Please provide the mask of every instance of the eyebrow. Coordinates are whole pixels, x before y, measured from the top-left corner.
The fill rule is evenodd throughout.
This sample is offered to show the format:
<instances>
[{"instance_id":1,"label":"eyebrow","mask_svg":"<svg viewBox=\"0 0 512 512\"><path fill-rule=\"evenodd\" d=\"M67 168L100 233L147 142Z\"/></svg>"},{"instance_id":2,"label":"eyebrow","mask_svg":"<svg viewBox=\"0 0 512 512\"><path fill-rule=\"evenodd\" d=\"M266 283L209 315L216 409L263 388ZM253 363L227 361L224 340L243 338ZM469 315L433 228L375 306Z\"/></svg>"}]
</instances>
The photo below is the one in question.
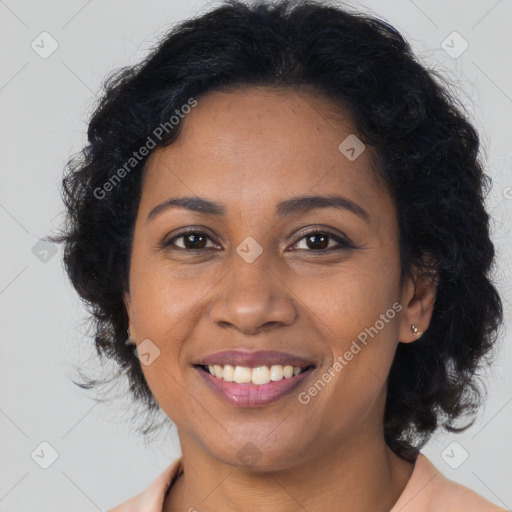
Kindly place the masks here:
<instances>
[{"instance_id":1,"label":"eyebrow","mask_svg":"<svg viewBox=\"0 0 512 512\"><path fill-rule=\"evenodd\" d=\"M305 195L284 200L278 203L276 209L276 215L280 218L294 214L303 214L314 209L325 208L330 207L349 211L363 219L368 223L370 222L370 214L360 206L351 200L345 197L337 195L331 195L327 196L319 195ZM183 208L206 215L216 216L221 217L225 216L226 210L222 204L204 198L193 196L186 196L182 197L173 197L168 199L151 209L147 217L146 222L148 222L164 211L174 208Z\"/></svg>"}]
</instances>

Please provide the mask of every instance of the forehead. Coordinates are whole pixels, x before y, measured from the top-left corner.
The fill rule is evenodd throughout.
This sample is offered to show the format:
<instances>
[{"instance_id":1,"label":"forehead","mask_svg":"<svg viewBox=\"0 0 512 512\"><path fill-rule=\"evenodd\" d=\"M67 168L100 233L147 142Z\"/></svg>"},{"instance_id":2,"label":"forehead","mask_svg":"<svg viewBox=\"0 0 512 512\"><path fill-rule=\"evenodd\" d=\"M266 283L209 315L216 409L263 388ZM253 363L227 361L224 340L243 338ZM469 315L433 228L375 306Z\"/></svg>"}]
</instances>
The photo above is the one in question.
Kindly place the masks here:
<instances>
[{"instance_id":1,"label":"forehead","mask_svg":"<svg viewBox=\"0 0 512 512\"><path fill-rule=\"evenodd\" d=\"M354 201L377 206L390 204L386 189L373 167L371 149L366 147L356 159L349 159L338 147L346 140L353 140L355 130L349 117L325 99L303 93L265 88L249 88L230 92L213 92L199 99L197 105L185 117L179 138L171 145L154 151L146 165L142 208L146 202L148 208L170 196L183 195L195 195L224 199L228 209L263 210L286 197L308 194L325 194L342 193Z\"/></svg>"}]
</instances>

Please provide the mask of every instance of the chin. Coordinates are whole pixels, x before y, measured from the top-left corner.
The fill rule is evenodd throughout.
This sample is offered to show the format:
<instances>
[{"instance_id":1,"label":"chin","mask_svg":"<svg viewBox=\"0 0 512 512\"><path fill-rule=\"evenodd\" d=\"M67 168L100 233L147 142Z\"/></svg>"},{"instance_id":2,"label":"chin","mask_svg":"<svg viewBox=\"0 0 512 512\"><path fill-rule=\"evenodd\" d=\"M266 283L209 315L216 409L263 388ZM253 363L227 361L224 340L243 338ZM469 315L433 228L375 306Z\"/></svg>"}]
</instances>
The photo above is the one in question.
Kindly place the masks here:
<instances>
[{"instance_id":1,"label":"chin","mask_svg":"<svg viewBox=\"0 0 512 512\"><path fill-rule=\"evenodd\" d=\"M304 439L300 432L295 436L286 435L286 439L276 439L274 435L271 440L268 434L259 432L254 435L248 434L244 436L240 436L236 441L232 438L222 445L209 448L208 451L216 458L226 464L239 468L245 468L250 469L255 472L263 472L283 470L299 463L300 456L299 453L303 453L299 446L299 441L303 443Z\"/></svg>"}]
</instances>

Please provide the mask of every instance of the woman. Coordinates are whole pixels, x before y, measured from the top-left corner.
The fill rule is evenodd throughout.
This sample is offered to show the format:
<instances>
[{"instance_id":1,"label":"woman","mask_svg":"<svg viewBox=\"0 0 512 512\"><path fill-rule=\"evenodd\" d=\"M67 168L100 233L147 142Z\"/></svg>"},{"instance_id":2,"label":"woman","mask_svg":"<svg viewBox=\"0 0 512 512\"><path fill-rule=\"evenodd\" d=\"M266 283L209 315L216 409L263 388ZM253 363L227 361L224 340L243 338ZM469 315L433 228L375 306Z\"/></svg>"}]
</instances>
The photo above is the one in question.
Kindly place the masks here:
<instances>
[{"instance_id":1,"label":"woman","mask_svg":"<svg viewBox=\"0 0 512 512\"><path fill-rule=\"evenodd\" d=\"M434 75L417 62L403 36L383 21L316 2L244 3L232 1L174 28L146 60L111 77L88 127L89 144L69 165L63 189L69 219L64 234L66 267L75 288L94 313L98 354L116 361L129 380L134 402L145 405L148 414L140 424L161 408L177 427L182 453L149 488L111 511L369 511L496 511L504 510L441 475L419 450L438 428L453 429L456 420L474 415L481 401L474 374L493 347L502 317L501 299L488 276L495 256L483 199L488 181L478 157L479 139L475 130Z\"/></svg>"}]
</instances>

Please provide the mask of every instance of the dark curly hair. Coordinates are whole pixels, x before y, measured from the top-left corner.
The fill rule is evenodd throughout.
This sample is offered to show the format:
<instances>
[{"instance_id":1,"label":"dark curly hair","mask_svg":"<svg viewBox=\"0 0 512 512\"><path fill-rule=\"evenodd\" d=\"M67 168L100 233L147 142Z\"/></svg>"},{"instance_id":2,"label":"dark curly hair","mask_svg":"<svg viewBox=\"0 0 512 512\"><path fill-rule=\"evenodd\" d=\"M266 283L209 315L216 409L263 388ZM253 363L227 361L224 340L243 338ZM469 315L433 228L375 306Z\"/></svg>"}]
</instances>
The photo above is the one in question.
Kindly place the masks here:
<instances>
[{"instance_id":1,"label":"dark curly hair","mask_svg":"<svg viewBox=\"0 0 512 512\"><path fill-rule=\"evenodd\" d=\"M149 153L176 140L182 126L180 108L211 91L230 91L249 86L266 86L292 92L305 89L350 115L359 138L376 152L375 171L385 179L395 204L399 221L402 281L415 267L437 282L437 294L430 325L421 338L413 343L399 343L389 376L384 422L385 438L390 447L404 458L412 457L440 425L451 431L466 429L471 423L456 428L454 420L473 415L484 400L485 388L478 373L491 359L503 313L501 299L490 278L495 255L484 200L491 184L479 157L479 137L460 103L450 95L448 82L416 59L404 38L390 24L371 16L315 0L246 3L234 0L175 26L141 63L113 71L103 84L103 93L88 125L88 145L68 161L61 193L68 212L65 223L53 240L64 244L64 264L72 283L92 314L95 346L100 359L114 361L118 374L102 380L84 378L78 385L88 389L127 376L130 394L148 415L159 409L142 372L133 348L125 344L128 321L122 294L127 290L132 238L141 192L144 166L148 156L141 157L138 152L151 139L154 146ZM173 129L157 130L174 116L179 121ZM144 414L145 435L151 432Z\"/></svg>"}]
</instances>

